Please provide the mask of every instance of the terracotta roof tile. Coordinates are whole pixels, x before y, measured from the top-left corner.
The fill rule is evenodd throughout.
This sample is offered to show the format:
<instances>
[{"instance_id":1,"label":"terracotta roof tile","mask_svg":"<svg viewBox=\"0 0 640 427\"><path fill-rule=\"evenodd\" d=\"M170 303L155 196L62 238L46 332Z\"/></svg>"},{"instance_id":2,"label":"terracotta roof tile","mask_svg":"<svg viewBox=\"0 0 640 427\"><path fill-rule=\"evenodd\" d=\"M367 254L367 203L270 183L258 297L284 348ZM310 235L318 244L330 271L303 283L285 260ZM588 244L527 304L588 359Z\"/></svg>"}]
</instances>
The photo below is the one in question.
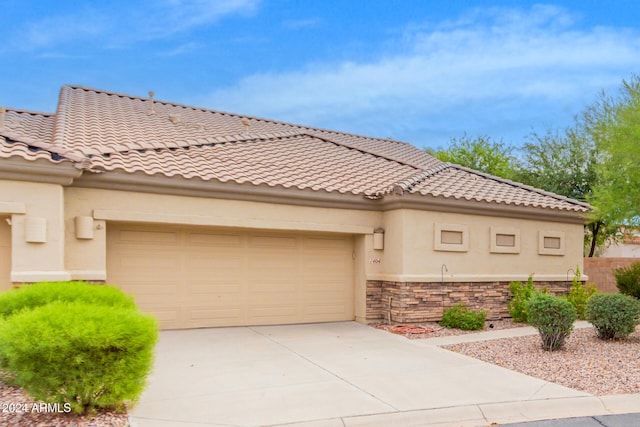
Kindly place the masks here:
<instances>
[{"instance_id":1,"label":"terracotta roof tile","mask_svg":"<svg viewBox=\"0 0 640 427\"><path fill-rule=\"evenodd\" d=\"M30 146L26 143L8 140L8 139L0 135L0 159L6 159L14 157L20 157L26 160L33 161L43 159L53 163L60 163L64 161L64 159L54 153L36 147Z\"/></svg>"},{"instance_id":2,"label":"terracotta roof tile","mask_svg":"<svg viewBox=\"0 0 640 427\"><path fill-rule=\"evenodd\" d=\"M80 167L98 171L120 171L152 175L181 176L190 179L213 180L319 191L359 194L373 198L395 193L399 190L430 197L440 197L512 205L532 206L580 212L588 210L588 205L522 185L442 162L410 144L386 139L379 139L175 104L73 86L64 86L61 91L56 115L8 110L4 116L4 125L0 130L0 157L19 156L26 158L72 159Z\"/></svg>"},{"instance_id":3,"label":"terracotta roof tile","mask_svg":"<svg viewBox=\"0 0 640 427\"><path fill-rule=\"evenodd\" d=\"M527 186L485 174L455 165L449 165L438 169L423 180L415 183L411 188L411 192L434 196L505 204L510 205L518 205L584 212L588 211L588 205L583 203Z\"/></svg>"}]
</instances>

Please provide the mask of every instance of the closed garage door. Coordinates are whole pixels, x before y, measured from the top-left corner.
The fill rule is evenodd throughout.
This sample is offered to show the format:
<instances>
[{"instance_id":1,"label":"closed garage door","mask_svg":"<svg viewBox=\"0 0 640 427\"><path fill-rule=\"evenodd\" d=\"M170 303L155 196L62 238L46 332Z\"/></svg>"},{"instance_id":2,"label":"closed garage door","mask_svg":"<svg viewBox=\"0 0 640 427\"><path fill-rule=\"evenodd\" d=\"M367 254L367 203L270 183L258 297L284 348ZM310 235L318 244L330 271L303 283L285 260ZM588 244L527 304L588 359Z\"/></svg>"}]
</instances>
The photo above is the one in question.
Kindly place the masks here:
<instances>
[{"instance_id":1,"label":"closed garage door","mask_svg":"<svg viewBox=\"0 0 640 427\"><path fill-rule=\"evenodd\" d=\"M157 316L163 329L221 326L275 324L353 320L353 240L351 236L338 235L279 233L187 227L159 227L109 223L107 237L107 276L108 282L135 296L140 308Z\"/></svg>"},{"instance_id":2,"label":"closed garage door","mask_svg":"<svg viewBox=\"0 0 640 427\"><path fill-rule=\"evenodd\" d=\"M0 217L0 292L10 289L11 254L11 228L5 220L5 218Z\"/></svg>"}]
</instances>

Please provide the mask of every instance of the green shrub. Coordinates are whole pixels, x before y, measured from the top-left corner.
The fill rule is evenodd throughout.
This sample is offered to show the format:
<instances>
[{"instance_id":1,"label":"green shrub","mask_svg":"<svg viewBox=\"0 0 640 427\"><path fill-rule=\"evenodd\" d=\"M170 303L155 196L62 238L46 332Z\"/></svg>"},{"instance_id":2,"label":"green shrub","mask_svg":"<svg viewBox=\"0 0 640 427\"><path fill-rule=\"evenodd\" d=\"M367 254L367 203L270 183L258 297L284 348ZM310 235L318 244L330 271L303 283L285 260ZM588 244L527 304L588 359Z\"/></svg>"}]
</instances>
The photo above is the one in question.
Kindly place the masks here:
<instances>
[{"instance_id":1,"label":"green shrub","mask_svg":"<svg viewBox=\"0 0 640 427\"><path fill-rule=\"evenodd\" d=\"M573 305L576 311L579 320L585 320L585 316L586 302L591 296L597 292L595 285L591 284L584 284L579 280L580 276L580 270L578 269L573 279L569 294L565 298Z\"/></svg>"},{"instance_id":2,"label":"green shrub","mask_svg":"<svg viewBox=\"0 0 640 427\"><path fill-rule=\"evenodd\" d=\"M146 378L152 366L153 350L157 337L157 325L155 319L136 310L75 302L56 302L31 310L24 310L0 322L0 338L2 355L8 361L5 372L33 398L49 403L69 404L75 413L92 413L101 409L123 410L126 403L135 402L144 387Z\"/></svg>"},{"instance_id":3,"label":"green shrub","mask_svg":"<svg viewBox=\"0 0 640 427\"><path fill-rule=\"evenodd\" d=\"M573 324L577 317L576 311L572 304L565 299L543 294L537 294L530 299L526 304L526 308L528 315L528 322L537 329L542 340L542 348L549 351L561 349L564 345L566 339L573 330Z\"/></svg>"},{"instance_id":4,"label":"green shrub","mask_svg":"<svg viewBox=\"0 0 640 427\"><path fill-rule=\"evenodd\" d=\"M634 331L636 326L640 323L640 301L630 296L621 294L595 294L587 301L586 310L586 319L596 328L597 334L600 339L619 339L624 338Z\"/></svg>"},{"instance_id":5,"label":"green shrub","mask_svg":"<svg viewBox=\"0 0 640 427\"><path fill-rule=\"evenodd\" d=\"M68 281L64 282L43 282L12 289L0 294L0 318L9 316L23 309L31 309L58 301L72 302L76 301L123 308L136 309L133 298L115 287L104 285L95 285L78 281Z\"/></svg>"},{"instance_id":6,"label":"green shrub","mask_svg":"<svg viewBox=\"0 0 640 427\"><path fill-rule=\"evenodd\" d=\"M526 304L529 299L538 293L533 283L533 276L529 276L526 284L524 285L519 281L514 281L509 284L509 288L514 297L508 303L509 312L514 321L526 323L527 321L527 315Z\"/></svg>"},{"instance_id":7,"label":"green shrub","mask_svg":"<svg viewBox=\"0 0 640 427\"><path fill-rule=\"evenodd\" d=\"M449 328L455 328L465 330L479 330L483 329L486 316L486 311L476 311L468 310L464 304L458 304L452 307L451 307L444 312L443 317L440 323L441 326Z\"/></svg>"},{"instance_id":8,"label":"green shrub","mask_svg":"<svg viewBox=\"0 0 640 427\"><path fill-rule=\"evenodd\" d=\"M614 271L618 290L623 294L632 296L636 298L640 298L640 262L636 262L627 267L616 268Z\"/></svg>"}]
</instances>

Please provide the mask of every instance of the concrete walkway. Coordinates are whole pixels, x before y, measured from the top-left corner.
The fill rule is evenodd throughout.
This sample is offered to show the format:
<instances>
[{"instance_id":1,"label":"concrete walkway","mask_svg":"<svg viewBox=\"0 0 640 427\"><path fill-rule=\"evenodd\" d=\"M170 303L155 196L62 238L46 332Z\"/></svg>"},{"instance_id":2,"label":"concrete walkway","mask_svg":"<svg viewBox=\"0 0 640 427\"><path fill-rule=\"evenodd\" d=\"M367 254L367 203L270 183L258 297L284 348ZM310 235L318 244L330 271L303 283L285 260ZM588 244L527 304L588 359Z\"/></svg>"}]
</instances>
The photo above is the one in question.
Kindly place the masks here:
<instances>
[{"instance_id":1,"label":"concrete walkway","mask_svg":"<svg viewBox=\"0 0 640 427\"><path fill-rule=\"evenodd\" d=\"M425 340L414 341L353 322L320 324L162 331L157 349L155 368L140 402L130 413L131 427L238 427L242 426L315 427L357 427L480 426L546 419L640 412L640 395L630 395L598 397L537 379L442 349Z\"/></svg>"}]
</instances>

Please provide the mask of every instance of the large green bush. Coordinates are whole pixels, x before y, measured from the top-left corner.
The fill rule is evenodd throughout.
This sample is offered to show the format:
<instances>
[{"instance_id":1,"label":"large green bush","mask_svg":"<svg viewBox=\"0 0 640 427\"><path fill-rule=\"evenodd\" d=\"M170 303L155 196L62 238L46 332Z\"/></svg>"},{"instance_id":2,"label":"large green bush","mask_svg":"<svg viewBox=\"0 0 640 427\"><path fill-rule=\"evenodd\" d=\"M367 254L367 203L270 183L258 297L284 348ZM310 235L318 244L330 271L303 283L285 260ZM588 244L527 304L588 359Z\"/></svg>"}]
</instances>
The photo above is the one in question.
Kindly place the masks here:
<instances>
[{"instance_id":1,"label":"large green bush","mask_svg":"<svg viewBox=\"0 0 640 427\"><path fill-rule=\"evenodd\" d=\"M619 339L624 338L634 331L637 325L640 324L640 301L633 297L621 294L595 294L587 301L586 312L586 318L596 329L598 337L602 339Z\"/></svg>"},{"instance_id":2,"label":"large green bush","mask_svg":"<svg viewBox=\"0 0 640 427\"><path fill-rule=\"evenodd\" d=\"M456 304L445 311L442 319L440 323L441 326L449 328L455 328L465 330L479 330L483 329L486 316L486 311L474 311L468 310L464 304Z\"/></svg>"},{"instance_id":3,"label":"large green bush","mask_svg":"<svg viewBox=\"0 0 640 427\"><path fill-rule=\"evenodd\" d=\"M537 294L530 299L526 304L526 308L528 315L528 322L537 329L542 340L542 348L549 351L561 349L564 345L566 339L573 330L573 324L577 317L576 311L572 304L565 299L543 294Z\"/></svg>"},{"instance_id":4,"label":"large green bush","mask_svg":"<svg viewBox=\"0 0 640 427\"><path fill-rule=\"evenodd\" d=\"M629 266L615 269L614 271L617 287L622 294L629 295L640 299L640 262L635 262Z\"/></svg>"},{"instance_id":5,"label":"large green bush","mask_svg":"<svg viewBox=\"0 0 640 427\"><path fill-rule=\"evenodd\" d=\"M6 362L4 370L15 384L20 386L32 397L48 403L70 404L73 411L79 413L91 413L101 409L123 410L126 403L136 401L144 387L146 378L152 366L153 350L157 337L157 327L156 320L133 309L75 302L55 302L32 310L24 310L0 321L0 355Z\"/></svg>"},{"instance_id":6,"label":"large green bush","mask_svg":"<svg viewBox=\"0 0 640 427\"><path fill-rule=\"evenodd\" d=\"M528 319L526 305L529 299L538 293L533 283L533 276L529 276L526 285L519 281L514 281L509 284L509 288L514 297L508 303L509 312L512 318L516 322L521 322L526 323Z\"/></svg>"},{"instance_id":7,"label":"large green bush","mask_svg":"<svg viewBox=\"0 0 640 427\"><path fill-rule=\"evenodd\" d=\"M58 301L72 302L76 301L123 308L136 309L133 298L115 287L104 285L96 285L78 281L69 281L65 282L42 282L13 289L0 294L0 318L9 316L23 309L31 309Z\"/></svg>"}]
</instances>

